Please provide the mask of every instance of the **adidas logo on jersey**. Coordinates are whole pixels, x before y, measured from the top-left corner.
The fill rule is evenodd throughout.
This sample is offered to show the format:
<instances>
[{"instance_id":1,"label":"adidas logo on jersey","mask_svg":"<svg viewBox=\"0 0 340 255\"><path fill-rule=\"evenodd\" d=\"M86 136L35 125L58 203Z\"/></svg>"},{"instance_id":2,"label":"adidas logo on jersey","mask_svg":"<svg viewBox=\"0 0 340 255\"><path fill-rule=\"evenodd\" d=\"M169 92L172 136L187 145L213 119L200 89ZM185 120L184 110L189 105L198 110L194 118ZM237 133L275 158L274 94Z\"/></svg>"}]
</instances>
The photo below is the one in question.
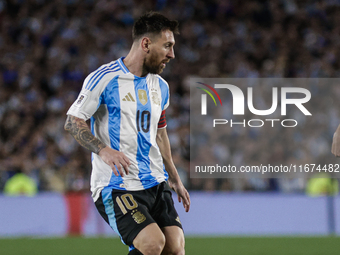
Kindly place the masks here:
<instances>
[{"instance_id":1,"label":"adidas logo on jersey","mask_svg":"<svg viewBox=\"0 0 340 255\"><path fill-rule=\"evenodd\" d=\"M130 95L130 91L122 100L123 101L130 101L135 102L135 101L131 94Z\"/></svg>"}]
</instances>

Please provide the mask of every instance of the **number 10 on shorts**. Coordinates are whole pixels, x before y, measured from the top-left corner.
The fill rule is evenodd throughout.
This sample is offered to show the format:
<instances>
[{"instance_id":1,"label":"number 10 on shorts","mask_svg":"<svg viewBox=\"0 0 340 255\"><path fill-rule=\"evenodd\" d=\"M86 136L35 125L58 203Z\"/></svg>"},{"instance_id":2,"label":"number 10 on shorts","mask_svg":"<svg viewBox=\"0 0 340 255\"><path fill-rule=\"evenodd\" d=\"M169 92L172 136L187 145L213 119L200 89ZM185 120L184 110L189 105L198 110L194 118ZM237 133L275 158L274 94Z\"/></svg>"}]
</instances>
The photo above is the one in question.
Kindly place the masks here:
<instances>
[{"instance_id":1,"label":"number 10 on shorts","mask_svg":"<svg viewBox=\"0 0 340 255\"><path fill-rule=\"evenodd\" d=\"M119 207L124 215L127 213L127 210L132 210L138 207L138 205L136 201L134 199L132 195L128 193L129 194L125 194L119 197L119 196L116 197L116 201Z\"/></svg>"}]
</instances>

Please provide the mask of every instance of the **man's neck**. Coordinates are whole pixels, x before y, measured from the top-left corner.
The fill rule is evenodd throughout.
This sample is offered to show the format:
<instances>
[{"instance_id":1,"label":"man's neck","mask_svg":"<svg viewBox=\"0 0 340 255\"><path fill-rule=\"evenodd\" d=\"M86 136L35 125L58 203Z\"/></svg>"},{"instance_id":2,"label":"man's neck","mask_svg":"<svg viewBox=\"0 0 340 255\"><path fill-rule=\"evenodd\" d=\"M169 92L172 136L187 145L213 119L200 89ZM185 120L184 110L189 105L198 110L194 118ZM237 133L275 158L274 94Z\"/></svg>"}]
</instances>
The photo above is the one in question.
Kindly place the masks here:
<instances>
[{"instance_id":1,"label":"man's neck","mask_svg":"<svg viewBox=\"0 0 340 255\"><path fill-rule=\"evenodd\" d=\"M132 50L131 50L127 56L125 57L123 61L125 65L131 73L135 75L135 76L142 77L146 76L147 74L143 69L143 57L141 56L136 52Z\"/></svg>"}]
</instances>

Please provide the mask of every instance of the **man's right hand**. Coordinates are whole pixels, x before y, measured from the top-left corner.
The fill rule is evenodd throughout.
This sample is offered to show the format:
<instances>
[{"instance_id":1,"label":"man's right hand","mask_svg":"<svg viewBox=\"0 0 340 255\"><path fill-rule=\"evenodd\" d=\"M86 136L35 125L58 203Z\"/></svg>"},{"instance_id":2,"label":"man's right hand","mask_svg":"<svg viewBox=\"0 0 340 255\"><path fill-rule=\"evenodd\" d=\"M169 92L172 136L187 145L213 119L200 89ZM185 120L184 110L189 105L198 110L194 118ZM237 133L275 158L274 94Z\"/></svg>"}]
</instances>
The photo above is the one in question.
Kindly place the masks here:
<instances>
[{"instance_id":1,"label":"man's right hand","mask_svg":"<svg viewBox=\"0 0 340 255\"><path fill-rule=\"evenodd\" d=\"M65 124L65 130L69 132L77 141L81 145L85 148L99 155L105 163L109 165L116 176L119 176L118 171L121 176L125 176L124 171L127 175L129 173L128 168L130 162L128 158L121 152L114 150L106 145L93 135L87 124L85 120L68 114ZM117 173L116 166L118 170Z\"/></svg>"},{"instance_id":2,"label":"man's right hand","mask_svg":"<svg viewBox=\"0 0 340 255\"><path fill-rule=\"evenodd\" d=\"M106 146L105 148L101 149L99 153L98 154L106 164L108 164L112 169L113 173L117 176L121 175L122 177L126 174L130 174L128 168L130 164L129 160L123 152L118 151ZM119 172L119 173L118 175L117 168Z\"/></svg>"}]
</instances>

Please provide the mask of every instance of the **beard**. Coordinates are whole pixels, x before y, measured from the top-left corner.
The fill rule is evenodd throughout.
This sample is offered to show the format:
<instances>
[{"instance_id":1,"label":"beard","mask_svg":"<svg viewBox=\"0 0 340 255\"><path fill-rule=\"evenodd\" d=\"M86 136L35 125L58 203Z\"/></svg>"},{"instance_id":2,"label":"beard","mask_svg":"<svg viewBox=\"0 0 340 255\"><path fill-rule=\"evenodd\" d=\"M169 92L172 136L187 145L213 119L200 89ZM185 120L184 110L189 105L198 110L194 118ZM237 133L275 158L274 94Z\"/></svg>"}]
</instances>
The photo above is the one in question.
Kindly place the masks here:
<instances>
[{"instance_id":1,"label":"beard","mask_svg":"<svg viewBox=\"0 0 340 255\"><path fill-rule=\"evenodd\" d=\"M156 53L151 53L149 59L145 58L143 64L143 73L159 74L163 71L163 67L162 63L164 63L164 61L159 62L158 58Z\"/></svg>"}]
</instances>

